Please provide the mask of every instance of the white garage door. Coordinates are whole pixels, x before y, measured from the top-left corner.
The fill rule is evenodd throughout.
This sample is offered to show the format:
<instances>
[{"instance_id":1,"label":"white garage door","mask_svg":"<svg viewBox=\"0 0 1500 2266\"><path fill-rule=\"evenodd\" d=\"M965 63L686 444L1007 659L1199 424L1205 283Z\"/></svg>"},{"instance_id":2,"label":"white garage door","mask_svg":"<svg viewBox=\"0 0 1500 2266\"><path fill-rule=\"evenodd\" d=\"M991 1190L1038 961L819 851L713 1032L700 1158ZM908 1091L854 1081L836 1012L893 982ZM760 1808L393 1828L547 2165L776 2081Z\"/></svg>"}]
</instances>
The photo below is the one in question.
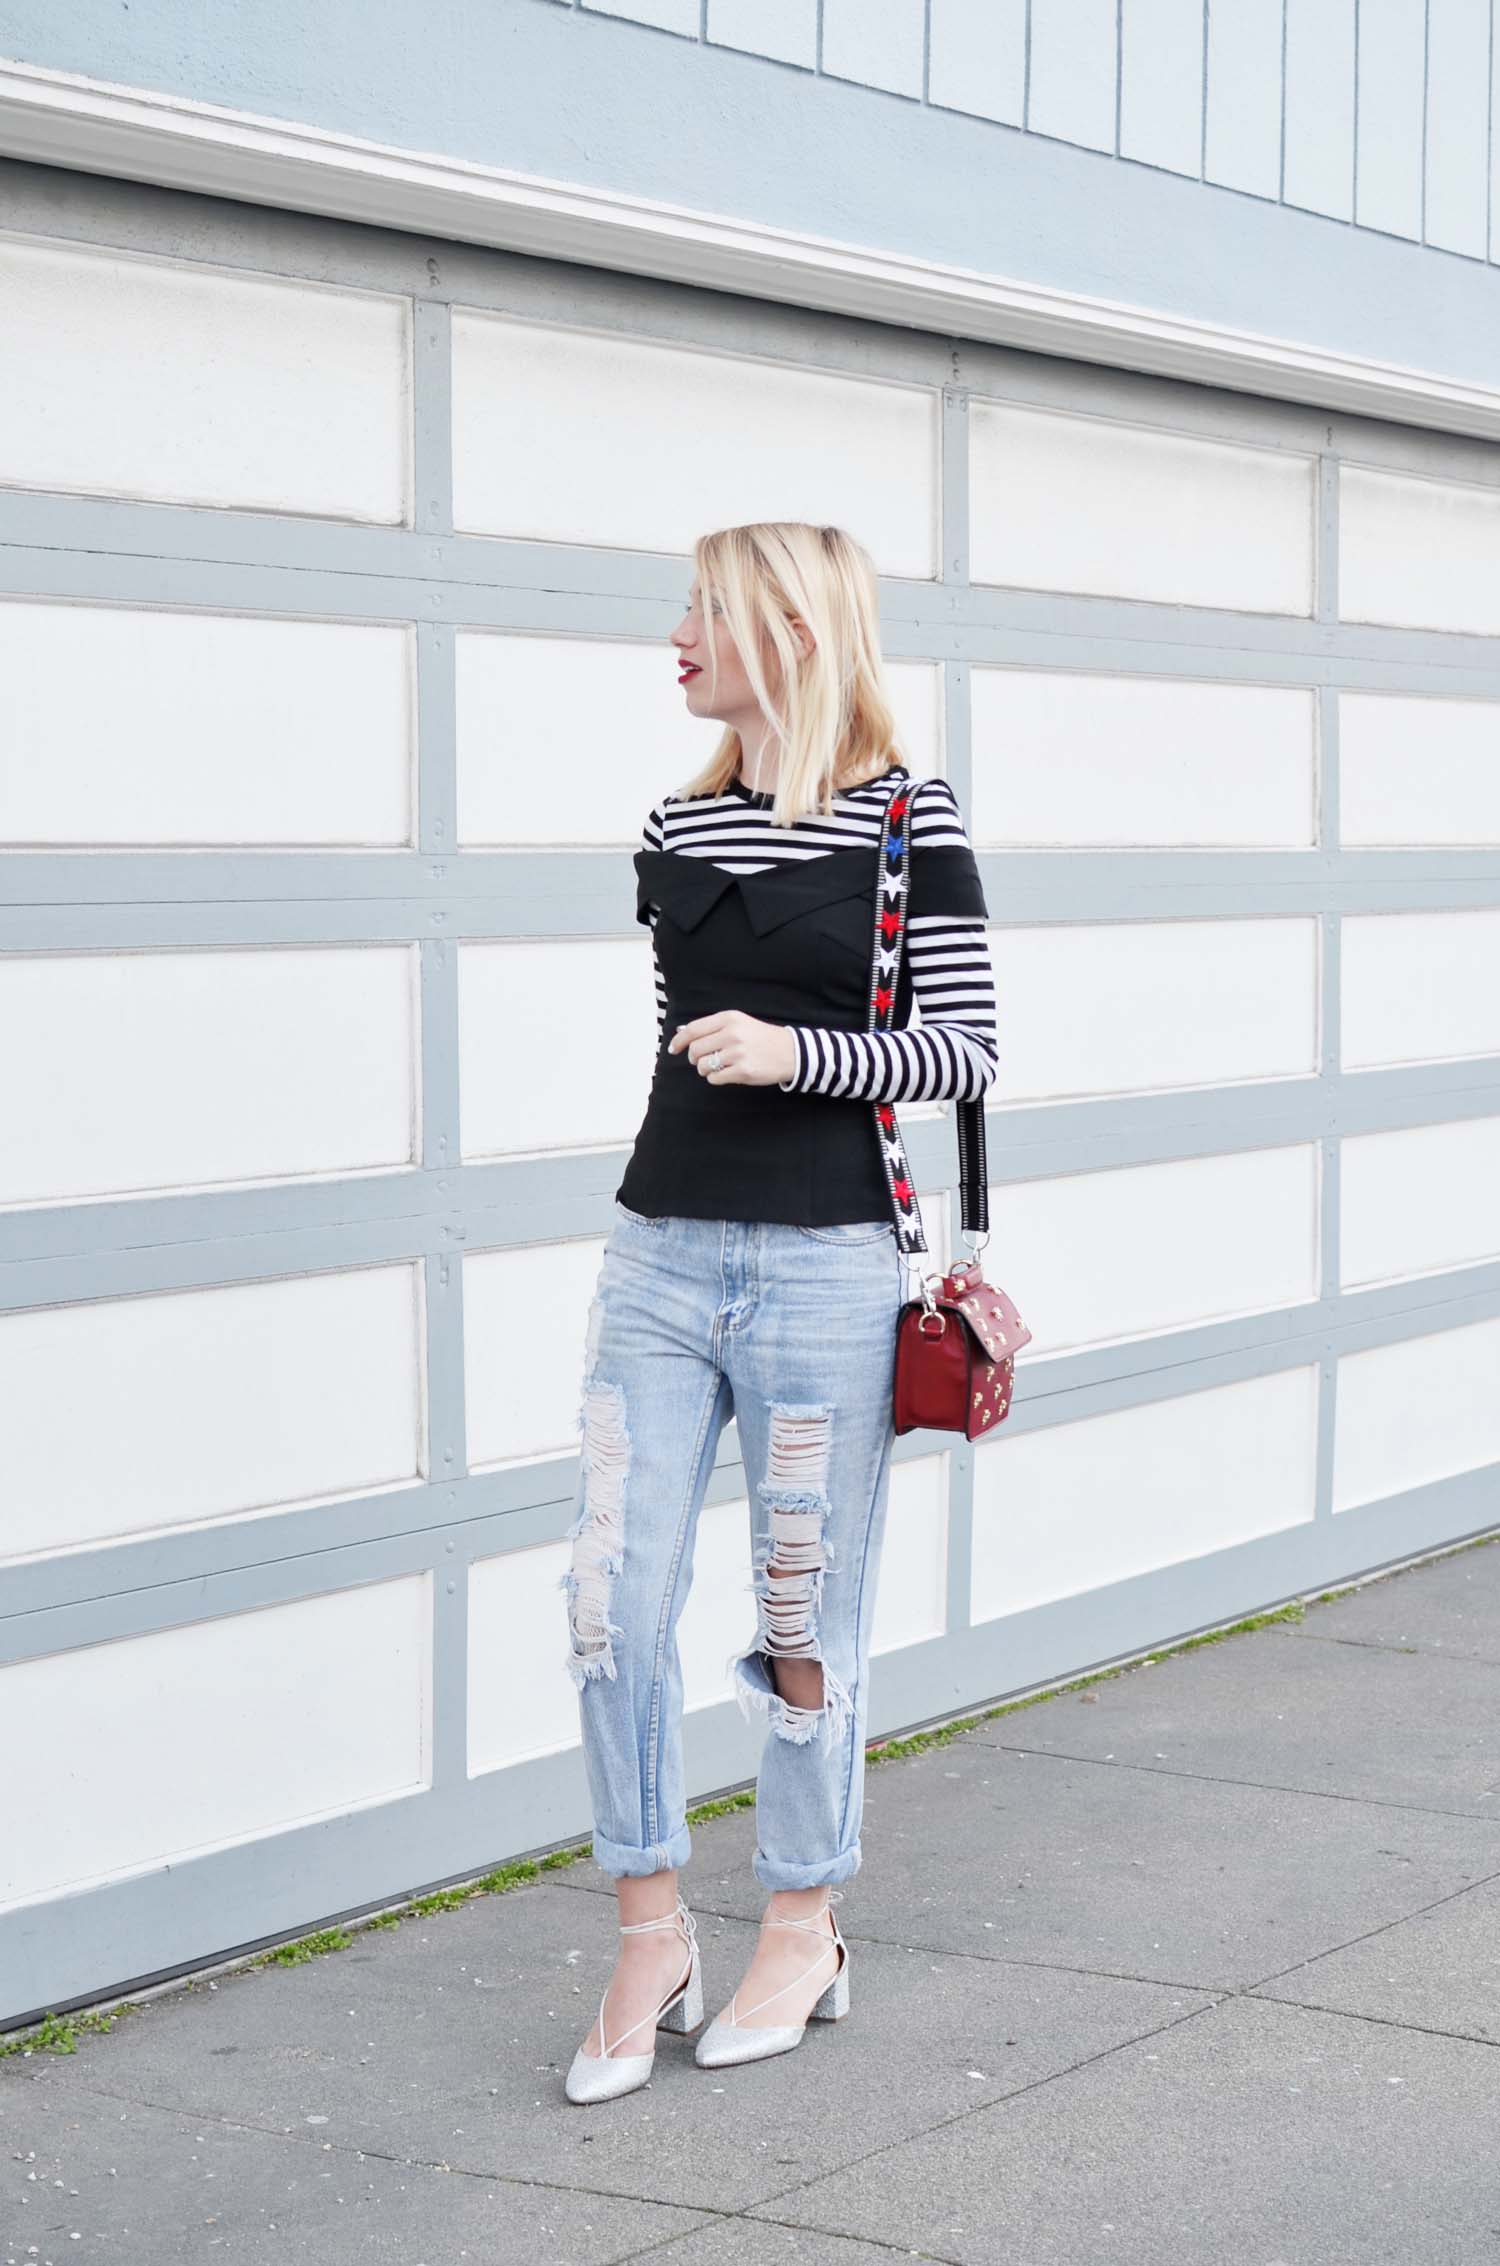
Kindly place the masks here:
<instances>
[{"instance_id":1,"label":"white garage door","mask_svg":"<svg viewBox=\"0 0 1500 2266\"><path fill-rule=\"evenodd\" d=\"M585 1312L653 1055L653 992L628 861L650 802L701 760L667 657L699 529L778 514L846 523L874 552L907 759L953 781L981 856L1001 1006L1001 1068L989 1111L993 1266L1035 1329L1005 1430L980 1449L921 1432L899 1442L872 1668L872 1735L1059 1677L1496 1522L1500 1359L1500 451L1472 442L588 270L16 168L0 256L1 1041L8 1096L0 1138L0 2022L64 2006L588 1832L562 1602ZM720 1666L745 1633L748 1512L731 1430L705 1504L682 1640L693 1795L752 1779L757 1753ZM907 1120L930 1232L953 1227L953 1127L935 1106ZM597 1040L586 1056L558 1037L582 1015Z\"/></svg>"}]
</instances>

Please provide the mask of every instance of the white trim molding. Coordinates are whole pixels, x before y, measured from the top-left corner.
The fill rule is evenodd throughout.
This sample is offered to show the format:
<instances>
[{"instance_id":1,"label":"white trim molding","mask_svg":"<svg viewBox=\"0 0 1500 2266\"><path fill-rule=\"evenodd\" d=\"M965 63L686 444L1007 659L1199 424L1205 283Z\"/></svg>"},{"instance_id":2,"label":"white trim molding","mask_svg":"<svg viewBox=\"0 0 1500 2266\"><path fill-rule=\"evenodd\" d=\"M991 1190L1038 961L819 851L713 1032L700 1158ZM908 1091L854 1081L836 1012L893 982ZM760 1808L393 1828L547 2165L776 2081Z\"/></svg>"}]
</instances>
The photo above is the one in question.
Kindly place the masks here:
<instances>
[{"instance_id":1,"label":"white trim molding","mask_svg":"<svg viewBox=\"0 0 1500 2266\"><path fill-rule=\"evenodd\" d=\"M1500 439L1500 389L1455 381L1438 373L1352 357L1282 339L606 190L491 167L71 74L0 61L0 153L14 158L623 271L1489 439Z\"/></svg>"}]
</instances>

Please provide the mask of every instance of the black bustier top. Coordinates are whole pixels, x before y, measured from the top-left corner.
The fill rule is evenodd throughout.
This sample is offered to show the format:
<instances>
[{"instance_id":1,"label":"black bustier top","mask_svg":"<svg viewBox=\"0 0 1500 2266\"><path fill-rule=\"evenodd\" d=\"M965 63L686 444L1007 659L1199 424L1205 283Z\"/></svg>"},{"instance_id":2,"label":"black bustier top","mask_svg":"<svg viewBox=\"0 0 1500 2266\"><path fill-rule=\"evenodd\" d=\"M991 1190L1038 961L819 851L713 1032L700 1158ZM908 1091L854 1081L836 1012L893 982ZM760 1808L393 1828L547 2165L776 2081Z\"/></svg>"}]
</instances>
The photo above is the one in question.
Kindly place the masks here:
<instances>
[{"instance_id":1,"label":"black bustier top","mask_svg":"<svg viewBox=\"0 0 1500 2266\"><path fill-rule=\"evenodd\" d=\"M650 927L649 904L658 906L654 943L666 990L667 1008L648 1103L617 1198L640 1213L822 1225L888 1218L891 1212L872 1101L781 1090L779 1086L712 1085L682 1051L669 1056L666 1043L685 1021L735 1008L763 1021L868 1030L878 848L858 845L743 875L676 851L636 851L638 921ZM911 967L903 954L893 1021L898 1029L910 1023L912 1003Z\"/></svg>"}]
</instances>

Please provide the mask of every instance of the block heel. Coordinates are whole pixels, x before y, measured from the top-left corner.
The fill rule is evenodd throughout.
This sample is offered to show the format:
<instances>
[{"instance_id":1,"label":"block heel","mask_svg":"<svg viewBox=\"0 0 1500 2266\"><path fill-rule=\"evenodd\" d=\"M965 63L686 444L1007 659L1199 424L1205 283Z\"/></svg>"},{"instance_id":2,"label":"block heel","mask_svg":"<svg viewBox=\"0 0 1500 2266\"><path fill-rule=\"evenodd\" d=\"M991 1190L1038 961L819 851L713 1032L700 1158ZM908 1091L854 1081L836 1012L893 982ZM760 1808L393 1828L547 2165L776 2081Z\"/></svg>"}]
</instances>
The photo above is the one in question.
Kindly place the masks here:
<instances>
[{"instance_id":1,"label":"block heel","mask_svg":"<svg viewBox=\"0 0 1500 2266\"><path fill-rule=\"evenodd\" d=\"M659 2015L656 2028L680 2035L687 2035L704 2021L704 2007L701 1966L696 1938L693 1943L690 1974L680 1996Z\"/></svg>"},{"instance_id":2,"label":"block heel","mask_svg":"<svg viewBox=\"0 0 1500 2266\"><path fill-rule=\"evenodd\" d=\"M823 1994L810 2011L809 2019L836 2021L846 2016L850 2009L849 1974L847 1950L841 1943L840 1947L843 1957L839 1970Z\"/></svg>"}]
</instances>

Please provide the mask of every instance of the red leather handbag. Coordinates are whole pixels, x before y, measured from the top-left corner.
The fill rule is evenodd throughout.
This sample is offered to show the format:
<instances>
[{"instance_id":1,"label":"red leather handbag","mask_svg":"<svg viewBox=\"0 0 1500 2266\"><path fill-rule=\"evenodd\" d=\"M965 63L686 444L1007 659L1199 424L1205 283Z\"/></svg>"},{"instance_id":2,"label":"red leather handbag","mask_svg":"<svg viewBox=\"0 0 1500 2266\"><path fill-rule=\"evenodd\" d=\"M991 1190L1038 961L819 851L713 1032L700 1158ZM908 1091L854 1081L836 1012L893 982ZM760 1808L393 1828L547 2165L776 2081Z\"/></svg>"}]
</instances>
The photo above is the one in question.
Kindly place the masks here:
<instances>
[{"instance_id":1,"label":"red leather handbag","mask_svg":"<svg viewBox=\"0 0 1500 2266\"><path fill-rule=\"evenodd\" d=\"M969 1259L922 1277L920 1296L904 1302L898 1314L893 1391L894 1430L899 1434L921 1427L959 1432L971 1440L981 1438L1004 1419L1011 1404L1015 1354L1032 1336L1006 1291L984 1279L980 1256L989 1228L983 1099L955 1104L959 1150L962 1230L983 1239ZM883 813L875 902L874 950L868 1020L871 1031L892 1028L906 923L908 814L918 792L904 772L895 783ZM901 1254L926 1252L928 1247L892 1104L872 1104Z\"/></svg>"}]
</instances>

